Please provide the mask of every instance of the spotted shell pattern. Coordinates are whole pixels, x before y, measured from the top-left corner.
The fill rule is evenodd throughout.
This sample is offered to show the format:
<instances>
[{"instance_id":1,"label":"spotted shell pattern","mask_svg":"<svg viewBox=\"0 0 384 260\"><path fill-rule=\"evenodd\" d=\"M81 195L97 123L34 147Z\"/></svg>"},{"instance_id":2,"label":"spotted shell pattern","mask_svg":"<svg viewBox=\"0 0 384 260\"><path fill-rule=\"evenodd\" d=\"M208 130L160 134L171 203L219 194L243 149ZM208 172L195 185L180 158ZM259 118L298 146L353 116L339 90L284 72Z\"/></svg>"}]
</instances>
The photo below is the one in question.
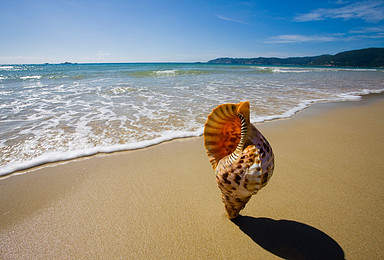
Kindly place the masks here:
<instances>
[{"instance_id":1,"label":"spotted shell pattern","mask_svg":"<svg viewBox=\"0 0 384 260\"><path fill-rule=\"evenodd\" d=\"M254 195L267 184L273 173L274 167L274 157L271 146L265 138L250 121L249 101L236 104L222 104L215 108L208 117L207 121L204 128L204 143L209 160L216 174L216 181L222 193L222 200L229 218L232 219L236 218L249 200Z\"/></svg>"}]
</instances>

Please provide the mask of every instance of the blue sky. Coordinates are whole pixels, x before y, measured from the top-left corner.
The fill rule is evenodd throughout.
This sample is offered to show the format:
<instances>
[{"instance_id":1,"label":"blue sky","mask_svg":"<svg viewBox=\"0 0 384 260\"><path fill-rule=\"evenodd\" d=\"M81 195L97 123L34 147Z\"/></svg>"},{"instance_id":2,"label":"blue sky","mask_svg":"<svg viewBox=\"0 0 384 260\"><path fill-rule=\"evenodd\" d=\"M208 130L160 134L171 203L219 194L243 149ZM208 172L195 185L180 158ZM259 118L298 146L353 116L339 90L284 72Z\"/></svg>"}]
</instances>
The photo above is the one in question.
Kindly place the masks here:
<instances>
[{"instance_id":1,"label":"blue sky","mask_svg":"<svg viewBox=\"0 0 384 260\"><path fill-rule=\"evenodd\" d=\"M357 1L341 0L319 1L262 0L258 1L174 0L163 1L157 0L27 0L0 0L0 64L18 63L71 62L179 62L207 61L219 57L272 57L307 56L325 54L335 54L342 51L371 47L384 47L384 0L363 0Z\"/></svg>"}]
</instances>

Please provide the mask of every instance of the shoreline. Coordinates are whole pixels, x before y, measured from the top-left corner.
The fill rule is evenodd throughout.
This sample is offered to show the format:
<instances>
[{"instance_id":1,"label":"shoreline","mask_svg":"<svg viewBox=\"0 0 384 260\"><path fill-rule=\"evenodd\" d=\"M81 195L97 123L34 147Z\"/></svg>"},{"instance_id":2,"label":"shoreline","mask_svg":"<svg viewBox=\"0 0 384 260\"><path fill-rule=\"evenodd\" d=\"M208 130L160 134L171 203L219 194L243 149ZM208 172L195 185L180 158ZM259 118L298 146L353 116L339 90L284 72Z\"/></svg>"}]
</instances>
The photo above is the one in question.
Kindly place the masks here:
<instances>
[{"instance_id":1,"label":"shoreline","mask_svg":"<svg viewBox=\"0 0 384 260\"><path fill-rule=\"evenodd\" d=\"M315 104L288 119L272 121L256 125L271 144L275 154L276 166L274 174L267 186L251 199L236 221L228 221L214 178L214 174L205 153L202 137L186 138L170 141L142 149L98 155L37 167L26 174L16 175L0 181L0 240L2 244L0 258L8 259L17 258L105 258L202 259L245 258L275 259L279 257L295 259L317 257L323 259L377 259L384 254L383 242L384 232L384 167L383 158L384 94L368 95L360 101Z\"/></svg>"},{"instance_id":2,"label":"shoreline","mask_svg":"<svg viewBox=\"0 0 384 260\"><path fill-rule=\"evenodd\" d=\"M13 176L25 174L41 167L51 167L55 165L71 162L73 160L86 159L93 156L112 154L121 152L132 151L149 148L164 143L182 139L197 138L202 136L202 131L198 130L193 133L191 132L180 133L173 137L169 138L165 137L161 137L151 140L146 140L135 143L130 143L121 145L107 146L103 146L79 150L64 152L51 152L24 162L18 162L11 165L0 168L0 182L3 180ZM365 94L357 94L358 99L351 98L351 99L343 100L311 101L301 105L290 112L287 112L282 115L275 116L271 118L266 118L261 122L254 122L254 124L264 124L280 120L292 119L309 109L316 111L320 111L317 107L321 108L322 106L337 107L343 104L354 104L357 102L367 102L373 100L384 98L384 90L378 93L372 92ZM57 158L51 158L52 155Z\"/></svg>"}]
</instances>

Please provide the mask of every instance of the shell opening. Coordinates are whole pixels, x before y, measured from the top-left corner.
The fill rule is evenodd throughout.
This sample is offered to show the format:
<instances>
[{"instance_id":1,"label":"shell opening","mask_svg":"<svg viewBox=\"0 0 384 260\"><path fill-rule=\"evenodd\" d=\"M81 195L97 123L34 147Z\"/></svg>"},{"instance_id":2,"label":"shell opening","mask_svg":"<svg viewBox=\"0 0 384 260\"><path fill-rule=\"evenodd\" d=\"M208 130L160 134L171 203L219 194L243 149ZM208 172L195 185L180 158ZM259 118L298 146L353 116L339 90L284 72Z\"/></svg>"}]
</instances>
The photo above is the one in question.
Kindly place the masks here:
<instances>
[{"instance_id":1,"label":"shell opening","mask_svg":"<svg viewBox=\"0 0 384 260\"><path fill-rule=\"evenodd\" d=\"M214 170L216 168L217 164L221 159L235 151L241 139L241 120L237 113L241 113L249 122L249 101L245 102L241 102L238 104L226 104L220 105L214 109L208 117L204 130L204 144L211 164Z\"/></svg>"}]
</instances>

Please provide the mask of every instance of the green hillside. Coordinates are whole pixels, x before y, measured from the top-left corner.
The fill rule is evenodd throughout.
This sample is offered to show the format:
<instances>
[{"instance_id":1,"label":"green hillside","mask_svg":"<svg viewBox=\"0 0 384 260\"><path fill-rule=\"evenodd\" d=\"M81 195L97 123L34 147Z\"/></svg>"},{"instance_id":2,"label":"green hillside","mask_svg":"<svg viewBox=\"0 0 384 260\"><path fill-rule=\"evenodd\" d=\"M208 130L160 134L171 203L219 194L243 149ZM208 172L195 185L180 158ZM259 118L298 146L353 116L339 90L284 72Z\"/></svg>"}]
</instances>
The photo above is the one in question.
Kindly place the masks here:
<instances>
[{"instance_id":1,"label":"green hillside","mask_svg":"<svg viewBox=\"0 0 384 260\"><path fill-rule=\"evenodd\" d=\"M252 58L220 58L208 61L208 63L223 64L233 64L256 65L283 65L326 66L356 67L384 67L384 48L366 48L368 49L353 50L339 53L335 55L329 55L327 54L319 56L303 57L277 58L273 57L269 58L264 57Z\"/></svg>"}]
</instances>

